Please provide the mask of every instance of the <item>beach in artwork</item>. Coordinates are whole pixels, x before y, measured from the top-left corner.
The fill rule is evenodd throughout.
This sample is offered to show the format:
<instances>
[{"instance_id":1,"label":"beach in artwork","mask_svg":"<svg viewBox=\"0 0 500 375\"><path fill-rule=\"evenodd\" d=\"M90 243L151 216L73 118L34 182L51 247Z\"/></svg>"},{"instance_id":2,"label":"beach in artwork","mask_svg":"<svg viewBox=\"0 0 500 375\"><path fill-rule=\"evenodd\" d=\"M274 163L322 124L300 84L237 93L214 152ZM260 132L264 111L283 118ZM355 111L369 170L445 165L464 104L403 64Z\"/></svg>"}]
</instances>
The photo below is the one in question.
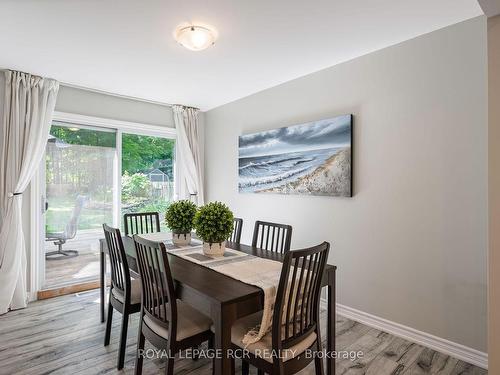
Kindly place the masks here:
<instances>
[{"instance_id":1,"label":"beach in artwork","mask_svg":"<svg viewBox=\"0 0 500 375\"><path fill-rule=\"evenodd\" d=\"M351 134L352 120L351 115L347 115L258 133L241 136L239 140L239 192L298 194L338 196L351 196Z\"/></svg>"}]
</instances>

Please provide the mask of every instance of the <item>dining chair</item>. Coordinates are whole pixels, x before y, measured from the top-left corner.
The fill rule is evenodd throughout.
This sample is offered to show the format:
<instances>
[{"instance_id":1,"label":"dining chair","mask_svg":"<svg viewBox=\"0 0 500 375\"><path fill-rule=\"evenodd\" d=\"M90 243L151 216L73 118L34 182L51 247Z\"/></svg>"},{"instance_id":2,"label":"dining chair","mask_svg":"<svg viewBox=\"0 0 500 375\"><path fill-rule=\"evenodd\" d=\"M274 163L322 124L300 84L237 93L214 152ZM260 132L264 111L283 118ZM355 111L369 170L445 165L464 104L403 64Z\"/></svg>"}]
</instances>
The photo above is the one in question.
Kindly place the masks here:
<instances>
[{"instance_id":1,"label":"dining chair","mask_svg":"<svg viewBox=\"0 0 500 375\"><path fill-rule=\"evenodd\" d=\"M267 250L283 253L287 253L290 249L292 230L292 226L288 225L261 221L256 221L255 223L252 242L252 246Z\"/></svg>"},{"instance_id":2,"label":"dining chair","mask_svg":"<svg viewBox=\"0 0 500 375\"><path fill-rule=\"evenodd\" d=\"M243 221L241 218L234 218L233 221L233 230L229 238L228 237L228 241L239 244L241 239L241 236Z\"/></svg>"},{"instance_id":3,"label":"dining chair","mask_svg":"<svg viewBox=\"0 0 500 375\"><path fill-rule=\"evenodd\" d=\"M140 316L135 368L135 374L142 374L143 357L140 353L144 350L145 338L157 348L166 352L168 356L165 371L167 375L173 375L175 354L182 350L199 346L205 341L209 341L209 345L213 346L213 335L211 331L212 320L189 305L177 299L165 244L153 241L149 241L134 234L134 239L139 273L142 281L142 306Z\"/></svg>"},{"instance_id":4,"label":"dining chair","mask_svg":"<svg viewBox=\"0 0 500 375\"><path fill-rule=\"evenodd\" d=\"M123 368L125 355L129 315L140 311L141 303L141 291L140 280L131 278L126 255L123 244L120 230L103 224L104 233L108 249L111 266L111 287L109 297L108 312L104 342L104 346L109 346L112 323L113 310L115 309L122 314L122 322L117 367L119 371Z\"/></svg>"},{"instance_id":5,"label":"dining chair","mask_svg":"<svg viewBox=\"0 0 500 375\"><path fill-rule=\"evenodd\" d=\"M160 232L160 221L158 212L146 212L142 213L129 213L124 215L124 221L125 235L130 236L136 234L143 234L147 233Z\"/></svg>"},{"instance_id":6,"label":"dining chair","mask_svg":"<svg viewBox=\"0 0 500 375\"><path fill-rule=\"evenodd\" d=\"M255 223L252 241L252 246L267 250L281 253L285 253L290 250L292 230L292 226L283 224L260 221L256 221ZM249 375L249 364L246 360L242 360L242 375Z\"/></svg>"},{"instance_id":7,"label":"dining chair","mask_svg":"<svg viewBox=\"0 0 500 375\"><path fill-rule=\"evenodd\" d=\"M313 354L322 351L319 314L320 308L320 296L321 282L328 257L330 243L324 242L317 246L305 249L288 251L285 256L274 307L271 331L255 343L246 346L242 343L242 339L247 332L260 324L262 317L262 311L237 320L230 331L233 350L247 349L247 361L259 369L259 374L286 375L293 374L301 370L314 360L317 375L324 374L323 363L321 357ZM301 355L307 351L311 351L306 355ZM231 365L234 369L234 358Z\"/></svg>"}]
</instances>

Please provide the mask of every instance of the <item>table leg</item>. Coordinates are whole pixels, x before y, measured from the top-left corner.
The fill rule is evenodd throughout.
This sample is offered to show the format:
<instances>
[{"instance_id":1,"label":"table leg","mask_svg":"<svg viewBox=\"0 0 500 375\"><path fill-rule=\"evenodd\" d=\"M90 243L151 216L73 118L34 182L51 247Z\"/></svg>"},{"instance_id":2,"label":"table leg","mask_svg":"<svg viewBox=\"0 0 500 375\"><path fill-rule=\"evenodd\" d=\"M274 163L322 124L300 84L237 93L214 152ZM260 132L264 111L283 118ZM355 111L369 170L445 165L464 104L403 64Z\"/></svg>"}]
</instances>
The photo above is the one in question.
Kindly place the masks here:
<instances>
[{"instance_id":1,"label":"table leg","mask_svg":"<svg viewBox=\"0 0 500 375\"><path fill-rule=\"evenodd\" d=\"M105 255L102 242L100 244L100 315L101 322L102 324L105 320L105 283L106 263Z\"/></svg>"},{"instance_id":2,"label":"table leg","mask_svg":"<svg viewBox=\"0 0 500 375\"><path fill-rule=\"evenodd\" d=\"M327 317L327 353L333 353L335 350L335 322L336 318L335 313L336 305L335 298L335 271L333 270L329 272L328 279L327 292L328 296ZM335 360L334 356L327 356L327 375L335 375Z\"/></svg>"},{"instance_id":3,"label":"table leg","mask_svg":"<svg viewBox=\"0 0 500 375\"><path fill-rule=\"evenodd\" d=\"M231 328L237 317L237 307L234 303L229 305L218 305L213 306L211 315L214 323L215 335L214 345L216 350L220 350L221 354L222 355L215 360L215 374L220 375L228 375L232 373L231 364L231 360L226 352L231 346Z\"/></svg>"}]
</instances>

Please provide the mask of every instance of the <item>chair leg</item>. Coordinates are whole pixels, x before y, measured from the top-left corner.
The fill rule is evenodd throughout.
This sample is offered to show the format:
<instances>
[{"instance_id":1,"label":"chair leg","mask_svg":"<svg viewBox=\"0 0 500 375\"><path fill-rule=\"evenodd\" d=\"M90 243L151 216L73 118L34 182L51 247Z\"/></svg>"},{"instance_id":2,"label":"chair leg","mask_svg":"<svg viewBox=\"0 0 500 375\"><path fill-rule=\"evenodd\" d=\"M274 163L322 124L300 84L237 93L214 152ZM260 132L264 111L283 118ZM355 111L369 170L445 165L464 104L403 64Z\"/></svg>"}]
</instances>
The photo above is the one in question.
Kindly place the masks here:
<instances>
[{"instance_id":1,"label":"chair leg","mask_svg":"<svg viewBox=\"0 0 500 375\"><path fill-rule=\"evenodd\" d=\"M208 349L210 350L214 350L214 335L211 335L208 341ZM215 375L215 355L212 360L212 375Z\"/></svg>"},{"instance_id":2,"label":"chair leg","mask_svg":"<svg viewBox=\"0 0 500 375\"><path fill-rule=\"evenodd\" d=\"M231 374L235 374L235 359L233 356L231 359Z\"/></svg>"},{"instance_id":3,"label":"chair leg","mask_svg":"<svg viewBox=\"0 0 500 375\"><path fill-rule=\"evenodd\" d=\"M249 375L249 362L248 362L244 359L242 359L242 375Z\"/></svg>"},{"instance_id":4,"label":"chair leg","mask_svg":"<svg viewBox=\"0 0 500 375\"><path fill-rule=\"evenodd\" d=\"M106 323L105 337L104 342L104 346L108 346L110 341L110 336L112 324L113 308L113 307L110 301L108 304L108 311Z\"/></svg>"},{"instance_id":5,"label":"chair leg","mask_svg":"<svg viewBox=\"0 0 500 375\"><path fill-rule=\"evenodd\" d=\"M122 322L121 333L119 351L118 361L117 365L117 369L119 370L123 369L125 356L126 346L127 333L128 327L128 321L129 315L125 310L122 315Z\"/></svg>"},{"instance_id":6,"label":"chair leg","mask_svg":"<svg viewBox=\"0 0 500 375\"><path fill-rule=\"evenodd\" d=\"M314 360L315 362L315 374L318 375L324 375L323 359L318 355L316 355ZM322 351L322 347L321 340L319 337L319 333L318 336L316 347L318 353Z\"/></svg>"},{"instance_id":7,"label":"chair leg","mask_svg":"<svg viewBox=\"0 0 500 375\"><path fill-rule=\"evenodd\" d=\"M143 359L143 354L142 352L144 348L145 344L145 337L143 333L142 332L142 317L141 317L139 325L138 333L136 357L134 374L137 375L142 375Z\"/></svg>"},{"instance_id":8,"label":"chair leg","mask_svg":"<svg viewBox=\"0 0 500 375\"><path fill-rule=\"evenodd\" d=\"M169 356L166 363L165 368L165 374L168 375L174 375L174 360L175 358Z\"/></svg>"},{"instance_id":9,"label":"chair leg","mask_svg":"<svg viewBox=\"0 0 500 375\"><path fill-rule=\"evenodd\" d=\"M197 345L192 347L193 353L192 359L193 361L197 361L199 358L200 345Z\"/></svg>"}]
</instances>

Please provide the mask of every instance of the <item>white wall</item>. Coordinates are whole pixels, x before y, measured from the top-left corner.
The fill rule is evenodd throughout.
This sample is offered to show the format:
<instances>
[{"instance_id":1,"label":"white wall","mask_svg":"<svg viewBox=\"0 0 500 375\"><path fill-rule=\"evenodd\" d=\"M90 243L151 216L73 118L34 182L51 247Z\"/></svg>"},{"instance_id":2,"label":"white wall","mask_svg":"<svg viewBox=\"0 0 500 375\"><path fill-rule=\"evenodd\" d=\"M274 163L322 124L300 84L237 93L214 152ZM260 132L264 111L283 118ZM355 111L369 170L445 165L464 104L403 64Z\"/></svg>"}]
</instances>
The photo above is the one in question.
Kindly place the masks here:
<instances>
[{"instance_id":1,"label":"white wall","mask_svg":"<svg viewBox=\"0 0 500 375\"><path fill-rule=\"evenodd\" d=\"M244 222L242 242L249 243L254 220L264 219L293 225L292 248L308 246L327 240L333 243L329 262L338 265L338 302L346 305L482 351L486 350L487 165L487 120L486 23L482 16L295 80L212 110L206 113L206 180L208 200L224 200ZM354 198L239 194L237 189L238 135L348 113L354 113Z\"/></svg>"}]
</instances>

